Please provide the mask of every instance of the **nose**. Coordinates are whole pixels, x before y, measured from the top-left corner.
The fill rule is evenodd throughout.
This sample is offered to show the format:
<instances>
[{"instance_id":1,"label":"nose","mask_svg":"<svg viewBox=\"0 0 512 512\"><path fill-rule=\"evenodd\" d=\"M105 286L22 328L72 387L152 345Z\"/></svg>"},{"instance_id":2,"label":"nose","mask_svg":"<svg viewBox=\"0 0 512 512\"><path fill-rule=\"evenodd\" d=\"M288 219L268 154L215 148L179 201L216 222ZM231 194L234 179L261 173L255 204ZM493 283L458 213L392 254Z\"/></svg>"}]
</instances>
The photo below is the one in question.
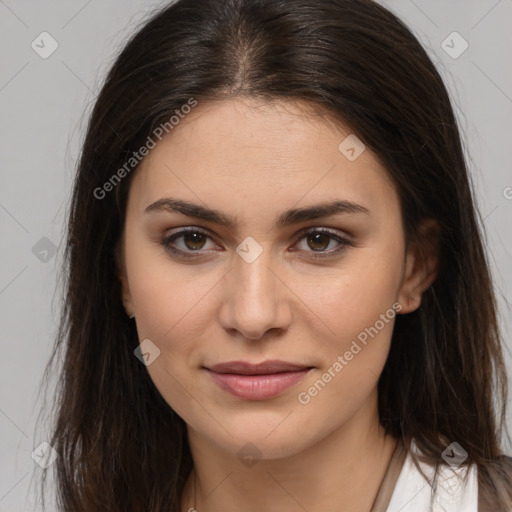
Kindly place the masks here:
<instances>
[{"instance_id":1,"label":"nose","mask_svg":"<svg viewBox=\"0 0 512 512\"><path fill-rule=\"evenodd\" d=\"M234 258L232 270L224 277L222 301L220 309L220 322L222 326L230 335L249 340L259 340L273 333L276 335L288 329L292 317L290 297L292 293L286 282L286 277L281 267L272 261L271 250L265 249L256 260L249 262L236 254Z\"/></svg>"}]
</instances>

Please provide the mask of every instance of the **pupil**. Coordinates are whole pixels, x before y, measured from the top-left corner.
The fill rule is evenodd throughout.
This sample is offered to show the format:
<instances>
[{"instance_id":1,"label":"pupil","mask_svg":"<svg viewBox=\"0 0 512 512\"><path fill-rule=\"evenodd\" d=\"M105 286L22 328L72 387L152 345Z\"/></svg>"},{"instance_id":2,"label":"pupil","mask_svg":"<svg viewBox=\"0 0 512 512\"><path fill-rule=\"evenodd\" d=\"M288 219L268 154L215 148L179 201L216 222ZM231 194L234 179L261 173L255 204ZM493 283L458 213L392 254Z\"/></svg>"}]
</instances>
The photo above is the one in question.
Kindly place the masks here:
<instances>
[{"instance_id":1,"label":"pupil","mask_svg":"<svg viewBox=\"0 0 512 512\"><path fill-rule=\"evenodd\" d=\"M324 249L326 248L326 244L324 242L322 245L322 238L327 239L329 238L326 235L322 234L316 234L314 235L310 235L309 240L313 240L313 244L318 243L324 247L317 248L320 249ZM328 242L327 240L327 244L328 246ZM312 247L313 249L315 248L313 247Z\"/></svg>"},{"instance_id":2,"label":"pupil","mask_svg":"<svg viewBox=\"0 0 512 512\"><path fill-rule=\"evenodd\" d=\"M204 244L204 239L202 245L201 242L201 238L205 236L204 235L200 233L187 233L185 236L185 242L188 247L192 249L200 249ZM198 247L193 244L199 244L199 247ZM190 244L187 242L191 242Z\"/></svg>"},{"instance_id":3,"label":"pupil","mask_svg":"<svg viewBox=\"0 0 512 512\"><path fill-rule=\"evenodd\" d=\"M192 249L200 249L204 244L204 236L200 233L189 233L185 235L185 241L187 246ZM313 249L320 250L326 248L325 239L327 239L327 246L328 244L328 237L323 234L315 234L308 237L309 241L314 245L316 244L322 247L312 247ZM199 246L195 245L198 244Z\"/></svg>"}]
</instances>

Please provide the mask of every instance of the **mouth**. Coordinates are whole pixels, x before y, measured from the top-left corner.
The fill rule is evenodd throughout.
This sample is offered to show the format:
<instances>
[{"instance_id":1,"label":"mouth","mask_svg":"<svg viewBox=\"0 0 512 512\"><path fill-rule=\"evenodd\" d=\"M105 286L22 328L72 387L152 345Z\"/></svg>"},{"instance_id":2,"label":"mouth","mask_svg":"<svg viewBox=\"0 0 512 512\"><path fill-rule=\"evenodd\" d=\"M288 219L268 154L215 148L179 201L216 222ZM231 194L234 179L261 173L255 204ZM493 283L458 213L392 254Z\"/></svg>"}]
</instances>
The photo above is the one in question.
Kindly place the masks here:
<instances>
[{"instance_id":1,"label":"mouth","mask_svg":"<svg viewBox=\"0 0 512 512\"><path fill-rule=\"evenodd\" d=\"M275 397L281 394L287 389L301 381L313 367L281 361L267 361L257 364L253 364L242 361L234 361L214 365L209 367L203 367L210 375L216 384L223 390L239 398L246 400L263 400Z\"/></svg>"}]
</instances>

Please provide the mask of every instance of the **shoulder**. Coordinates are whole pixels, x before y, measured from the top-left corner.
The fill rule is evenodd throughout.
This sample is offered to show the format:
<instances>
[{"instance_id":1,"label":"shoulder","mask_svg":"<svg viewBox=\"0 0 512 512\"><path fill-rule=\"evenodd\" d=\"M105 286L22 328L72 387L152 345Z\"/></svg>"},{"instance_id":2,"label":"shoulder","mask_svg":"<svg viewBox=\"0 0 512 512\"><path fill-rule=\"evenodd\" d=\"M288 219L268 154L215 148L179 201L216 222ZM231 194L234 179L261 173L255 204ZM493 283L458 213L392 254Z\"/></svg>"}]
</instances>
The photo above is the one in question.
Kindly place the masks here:
<instances>
[{"instance_id":1,"label":"shoulder","mask_svg":"<svg viewBox=\"0 0 512 512\"><path fill-rule=\"evenodd\" d=\"M407 455L395 487L391 500L386 512L427 512L439 510L446 512L512 512L512 457L503 455L497 459L487 462L479 467L475 464L457 466L446 464L437 466L418 461L417 466L411 453L421 455L413 440L410 451Z\"/></svg>"},{"instance_id":2,"label":"shoulder","mask_svg":"<svg viewBox=\"0 0 512 512\"><path fill-rule=\"evenodd\" d=\"M491 461L479 470L479 512L508 512L512 510L512 457L502 455L498 459Z\"/></svg>"},{"instance_id":3,"label":"shoulder","mask_svg":"<svg viewBox=\"0 0 512 512\"><path fill-rule=\"evenodd\" d=\"M478 512L478 471L475 464L458 466L446 464L436 466L419 461L415 462L411 453L420 455L413 442L405 460L386 512L428 512L432 510L441 510L447 512Z\"/></svg>"}]
</instances>

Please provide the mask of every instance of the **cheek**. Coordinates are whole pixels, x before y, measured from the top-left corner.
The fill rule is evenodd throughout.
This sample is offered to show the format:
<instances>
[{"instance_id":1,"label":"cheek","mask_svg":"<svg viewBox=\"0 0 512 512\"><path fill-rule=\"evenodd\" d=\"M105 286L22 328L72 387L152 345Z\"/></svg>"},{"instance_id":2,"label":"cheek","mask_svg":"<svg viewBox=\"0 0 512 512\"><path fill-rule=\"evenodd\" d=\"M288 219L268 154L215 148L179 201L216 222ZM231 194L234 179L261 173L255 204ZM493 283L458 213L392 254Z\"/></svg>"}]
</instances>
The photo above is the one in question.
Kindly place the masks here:
<instances>
[{"instance_id":1,"label":"cheek","mask_svg":"<svg viewBox=\"0 0 512 512\"><path fill-rule=\"evenodd\" d=\"M353 251L335 268L302 270L299 280L296 269L283 271L283 279L293 284L293 293L290 299L290 306L296 319L296 327L310 332L307 337L320 338L320 343L324 343L324 353L332 355L333 350L344 352L351 342L367 329L372 327L397 299L400 274L400 243L382 243ZM208 266L186 267L181 266L160 250L151 245L139 243L127 245L127 267L133 304L137 314L136 322L140 339L150 338L166 353L185 353L193 348L194 341L203 338L208 325L215 321L217 309L221 306L217 287L222 287L222 272L208 270ZM384 336L390 336L391 325L387 324L382 330Z\"/></svg>"},{"instance_id":2,"label":"cheek","mask_svg":"<svg viewBox=\"0 0 512 512\"><path fill-rule=\"evenodd\" d=\"M335 270L313 276L304 275L294 281L294 291L317 315L315 322L319 332L327 333L329 344L341 350L348 343L366 329L372 326L388 311L386 320L393 319L396 313L392 306L396 303L399 291L402 269L399 249L384 251L375 249L361 250L354 252ZM378 325L386 337L391 336L392 322L386 323L383 328L380 321Z\"/></svg>"},{"instance_id":3,"label":"cheek","mask_svg":"<svg viewBox=\"0 0 512 512\"><path fill-rule=\"evenodd\" d=\"M318 281L316 286L304 287L299 291L307 304L312 304L321 319L322 328L312 327L317 332L324 332L326 336L316 336L316 352L319 356L317 369L299 390L303 393L297 400L310 410L329 412L332 422L343 422L361 406L375 389L388 355L396 314L401 309L397 301L401 275L401 243L370 247L353 253L336 272ZM339 407L332 408L333 404L339 404ZM317 421L308 417L307 421Z\"/></svg>"},{"instance_id":4,"label":"cheek","mask_svg":"<svg viewBox=\"0 0 512 512\"><path fill-rule=\"evenodd\" d=\"M137 327L142 340L145 337L153 337L156 343L168 345L170 340L176 339L179 332L179 339L186 339L193 337L198 325L195 320L200 317L208 303L208 292L215 290L215 283L218 277L209 272L191 271L192 267L182 267L171 259L162 249L153 244L137 242L133 238L133 244L127 244L126 263L132 301L137 315Z\"/></svg>"},{"instance_id":5,"label":"cheek","mask_svg":"<svg viewBox=\"0 0 512 512\"><path fill-rule=\"evenodd\" d=\"M204 336L205 308L208 304L208 297L204 291L211 289L214 283L209 284L210 278L205 275L201 278L189 279L161 255L156 258L154 251L133 250L127 263L127 267L133 304L136 312L136 325L139 341L149 339L159 350L158 355L146 368L153 383L169 406L191 426L198 429L205 420L203 408L198 404L200 395L191 379L191 373L198 361L194 357L198 341Z\"/></svg>"},{"instance_id":6,"label":"cheek","mask_svg":"<svg viewBox=\"0 0 512 512\"><path fill-rule=\"evenodd\" d=\"M327 336L317 337L316 349L320 359L316 370L302 385L296 398L301 408L304 427L316 431L321 428L326 432L349 419L364 405L375 390L389 352L394 323L399 306L396 302L397 281L396 276L391 273L367 272L351 272L326 292L316 296L318 310L330 331Z\"/></svg>"}]
</instances>

